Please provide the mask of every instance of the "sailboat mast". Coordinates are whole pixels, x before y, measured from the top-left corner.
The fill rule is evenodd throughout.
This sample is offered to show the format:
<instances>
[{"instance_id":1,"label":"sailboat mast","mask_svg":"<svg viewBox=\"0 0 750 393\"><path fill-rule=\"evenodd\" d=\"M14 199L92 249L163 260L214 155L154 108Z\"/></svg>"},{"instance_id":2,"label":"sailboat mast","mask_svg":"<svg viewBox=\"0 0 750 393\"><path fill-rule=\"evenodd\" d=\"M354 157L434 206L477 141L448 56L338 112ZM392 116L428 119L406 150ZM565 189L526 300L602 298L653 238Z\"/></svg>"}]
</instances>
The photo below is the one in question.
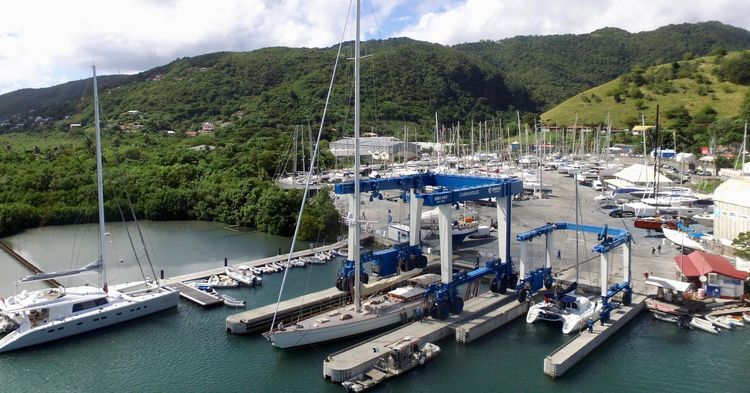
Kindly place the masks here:
<instances>
[{"instance_id":1,"label":"sailboat mast","mask_svg":"<svg viewBox=\"0 0 750 393\"><path fill-rule=\"evenodd\" d=\"M102 287L106 288L106 275L104 267L105 257L106 252L105 247L105 229L104 210L103 187L102 156L99 104L96 70L95 65L92 65L93 77L94 109L94 115L96 147L97 173L98 212L99 222L99 259L102 265L101 269L102 283Z\"/></svg>"},{"instance_id":2,"label":"sailboat mast","mask_svg":"<svg viewBox=\"0 0 750 393\"><path fill-rule=\"evenodd\" d=\"M575 184L576 190L576 282L578 282L578 230L579 226L578 217L578 180L575 178L579 177L577 172L576 174L573 178L573 183Z\"/></svg>"},{"instance_id":3,"label":"sailboat mast","mask_svg":"<svg viewBox=\"0 0 750 393\"><path fill-rule=\"evenodd\" d=\"M361 272L359 242L361 237L360 230L360 209L361 205L360 184L360 77L360 6L361 0L356 0L355 44L354 65L355 90L354 137L355 158L354 179L354 192L355 200L353 212L355 243L357 246L352 251L354 266L355 283L354 288L354 296L355 312L361 312L360 285L360 276Z\"/></svg>"}]
</instances>

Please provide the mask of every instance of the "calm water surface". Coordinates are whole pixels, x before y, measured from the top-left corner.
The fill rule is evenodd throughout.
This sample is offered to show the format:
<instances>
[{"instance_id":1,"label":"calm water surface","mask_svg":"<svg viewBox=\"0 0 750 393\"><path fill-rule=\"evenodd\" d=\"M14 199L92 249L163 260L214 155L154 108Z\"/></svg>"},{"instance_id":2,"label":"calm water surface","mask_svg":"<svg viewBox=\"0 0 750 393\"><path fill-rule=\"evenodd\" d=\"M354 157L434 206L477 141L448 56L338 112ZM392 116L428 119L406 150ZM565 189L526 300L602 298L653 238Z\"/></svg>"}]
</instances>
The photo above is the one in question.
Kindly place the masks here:
<instances>
[{"instance_id":1,"label":"calm water surface","mask_svg":"<svg viewBox=\"0 0 750 393\"><path fill-rule=\"evenodd\" d=\"M275 392L343 392L343 388L322 379L322 362L326 355L360 341L356 339L289 351L274 350L260 335L234 336L224 333L224 318L236 311L226 308L204 310L182 301L176 309L131 322L44 345L0 355L1 392L113 391L206 392L270 391ZM542 372L543 357L567 340L556 326L542 324L528 325L520 319L466 346L447 339L439 342L444 354L425 366L380 387L381 392L494 392L498 391L613 392L672 392L677 391L750 392L750 375L747 371L750 349L750 327L714 336L700 331L686 331L653 319L645 313L558 381L549 380ZM241 233L225 230L221 224L197 222L145 222L144 229L152 259L171 276L221 265L224 257L236 262L277 254L279 247L288 250L290 239L258 233ZM49 227L6 238L47 271L83 265L97 256L95 225ZM332 287L338 263L291 270L284 298ZM138 279L139 271L133 264L129 244L119 225L111 225L109 251L116 257L109 267L111 281ZM225 290L233 296L247 300L249 308L276 302L282 275L265 275L263 288ZM28 273L3 254L0 259L0 294L7 296L15 292L13 281Z\"/></svg>"}]
</instances>

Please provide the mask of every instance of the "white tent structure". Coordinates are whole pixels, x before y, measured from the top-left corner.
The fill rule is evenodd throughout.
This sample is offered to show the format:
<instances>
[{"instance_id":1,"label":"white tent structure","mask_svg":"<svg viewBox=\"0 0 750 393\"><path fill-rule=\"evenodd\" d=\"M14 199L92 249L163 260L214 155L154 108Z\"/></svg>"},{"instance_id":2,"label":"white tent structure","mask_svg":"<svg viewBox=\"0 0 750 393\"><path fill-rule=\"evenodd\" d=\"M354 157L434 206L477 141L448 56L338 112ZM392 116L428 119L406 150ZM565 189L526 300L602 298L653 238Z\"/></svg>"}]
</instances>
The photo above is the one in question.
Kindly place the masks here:
<instances>
[{"instance_id":1,"label":"white tent structure","mask_svg":"<svg viewBox=\"0 0 750 393\"><path fill-rule=\"evenodd\" d=\"M634 164L614 174L614 179L607 180L608 184L616 188L639 187L648 187L653 185L655 180L658 178L658 182L662 185L669 186L673 185L673 181L657 171L656 172L652 166L646 166L642 164Z\"/></svg>"},{"instance_id":2,"label":"white tent structure","mask_svg":"<svg viewBox=\"0 0 750 393\"><path fill-rule=\"evenodd\" d=\"M714 199L715 205L714 214L715 218L714 227L714 236L724 244L729 244L742 232L750 231L750 191L750 178L746 177L739 177L730 179L718 186L714 192Z\"/></svg>"},{"instance_id":3,"label":"white tent structure","mask_svg":"<svg viewBox=\"0 0 750 393\"><path fill-rule=\"evenodd\" d=\"M690 153L686 153L682 152L684 153L677 153L675 157L675 161L679 163L687 163L687 164L695 162L696 159L694 154Z\"/></svg>"}]
</instances>

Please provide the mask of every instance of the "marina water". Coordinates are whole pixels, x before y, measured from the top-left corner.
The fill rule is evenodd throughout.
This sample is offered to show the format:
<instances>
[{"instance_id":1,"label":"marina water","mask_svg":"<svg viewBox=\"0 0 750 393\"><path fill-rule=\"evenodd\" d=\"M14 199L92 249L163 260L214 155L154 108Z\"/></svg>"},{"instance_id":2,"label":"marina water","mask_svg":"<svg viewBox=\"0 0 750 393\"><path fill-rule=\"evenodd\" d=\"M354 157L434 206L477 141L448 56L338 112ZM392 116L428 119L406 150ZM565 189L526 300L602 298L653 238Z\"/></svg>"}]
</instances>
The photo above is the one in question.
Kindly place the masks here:
<instances>
[{"instance_id":1,"label":"marina water","mask_svg":"<svg viewBox=\"0 0 750 393\"><path fill-rule=\"evenodd\" d=\"M322 360L329 354L361 341L363 337L294 350L282 351L271 347L260 335L237 336L224 333L224 318L238 311L227 307L205 310L181 300L178 308L137 320L62 340L0 355L0 378L3 392L133 391L184 392L203 391L342 392L342 387L322 379ZM543 357L570 338L561 334L559 326L543 324L527 325L522 318L468 345L454 343L450 338L437 343L444 352L435 360L377 388L382 392L540 391L573 392L667 392L683 390L721 392L750 392L750 375L746 370L750 352L750 326L714 336L700 331L681 331L674 325L654 320L645 312L556 382L542 374ZM225 229L223 224L200 222L146 222L142 224L152 260L170 276L221 266L225 257L237 263L288 251L290 239L257 232L245 233ZM96 225L36 228L6 239L48 271L80 266L97 258ZM332 287L338 262L325 265L291 270L285 290L284 299ZM108 226L115 261L107 266L110 282L139 279L126 236L116 223ZM265 275L263 287L223 290L234 297L247 300L248 309L275 302L282 275ZM14 281L28 273L15 261L5 254L0 255L0 295L7 297L16 291Z\"/></svg>"}]
</instances>

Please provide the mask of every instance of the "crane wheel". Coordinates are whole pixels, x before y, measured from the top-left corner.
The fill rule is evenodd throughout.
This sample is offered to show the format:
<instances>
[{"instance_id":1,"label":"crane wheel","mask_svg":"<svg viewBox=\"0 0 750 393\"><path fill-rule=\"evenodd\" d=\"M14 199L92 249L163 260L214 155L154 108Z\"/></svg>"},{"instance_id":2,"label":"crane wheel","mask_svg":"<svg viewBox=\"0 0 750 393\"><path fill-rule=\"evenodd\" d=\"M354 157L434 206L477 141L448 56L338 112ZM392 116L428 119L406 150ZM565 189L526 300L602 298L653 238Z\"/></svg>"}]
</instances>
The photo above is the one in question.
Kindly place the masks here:
<instances>
[{"instance_id":1,"label":"crane wheel","mask_svg":"<svg viewBox=\"0 0 750 393\"><path fill-rule=\"evenodd\" d=\"M528 291L524 288L517 292L517 299L519 303L524 303L526 300L528 292L526 292Z\"/></svg>"},{"instance_id":2,"label":"crane wheel","mask_svg":"<svg viewBox=\"0 0 750 393\"><path fill-rule=\"evenodd\" d=\"M503 294L507 293L508 285L508 278L505 276L503 276L500 280L498 286L498 293Z\"/></svg>"},{"instance_id":3,"label":"crane wheel","mask_svg":"<svg viewBox=\"0 0 750 393\"><path fill-rule=\"evenodd\" d=\"M450 307L450 313L455 315L459 314L463 311L464 303L463 299L460 297L455 297L451 300Z\"/></svg>"}]
</instances>

